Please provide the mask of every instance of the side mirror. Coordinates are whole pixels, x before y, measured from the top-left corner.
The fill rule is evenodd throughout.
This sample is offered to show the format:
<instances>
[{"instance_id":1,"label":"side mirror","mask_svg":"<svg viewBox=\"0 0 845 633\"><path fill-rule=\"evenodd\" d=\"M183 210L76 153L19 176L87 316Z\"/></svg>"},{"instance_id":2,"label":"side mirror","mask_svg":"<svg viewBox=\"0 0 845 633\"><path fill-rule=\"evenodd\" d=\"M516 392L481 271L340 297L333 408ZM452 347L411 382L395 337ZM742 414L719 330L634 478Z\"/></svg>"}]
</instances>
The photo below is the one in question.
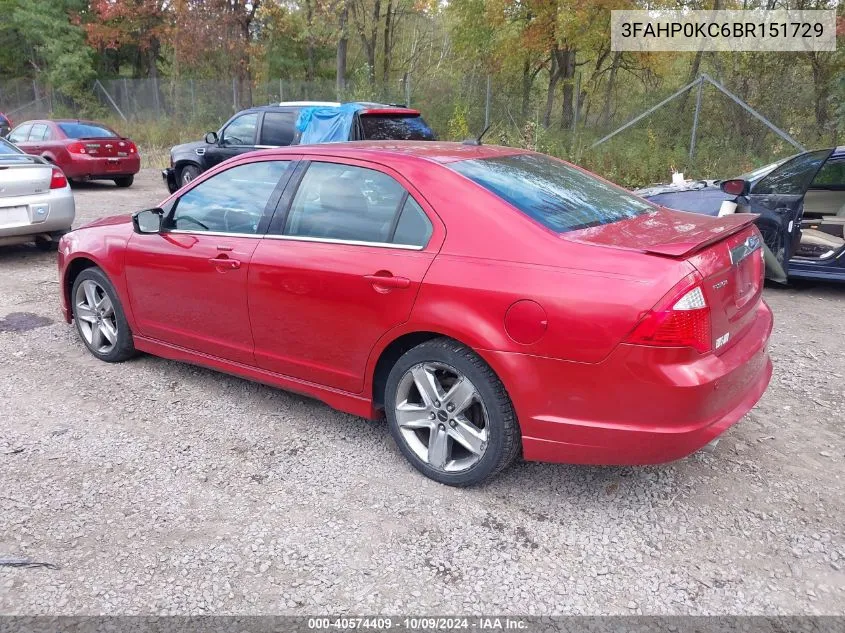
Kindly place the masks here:
<instances>
[{"instance_id":1,"label":"side mirror","mask_svg":"<svg viewBox=\"0 0 845 633\"><path fill-rule=\"evenodd\" d=\"M729 180L721 181L720 187L723 192L729 195L736 196L744 196L748 194L750 188L750 184L748 181L741 179L733 179Z\"/></svg>"},{"instance_id":2,"label":"side mirror","mask_svg":"<svg viewBox=\"0 0 845 633\"><path fill-rule=\"evenodd\" d=\"M212 145L217 143L218 141L218 137L217 133L212 131L206 134L204 139L207 144Z\"/></svg>"},{"instance_id":3,"label":"side mirror","mask_svg":"<svg viewBox=\"0 0 845 633\"><path fill-rule=\"evenodd\" d=\"M161 232L164 213L161 208L154 208L137 212L132 216L134 231L140 234L157 234Z\"/></svg>"}]
</instances>

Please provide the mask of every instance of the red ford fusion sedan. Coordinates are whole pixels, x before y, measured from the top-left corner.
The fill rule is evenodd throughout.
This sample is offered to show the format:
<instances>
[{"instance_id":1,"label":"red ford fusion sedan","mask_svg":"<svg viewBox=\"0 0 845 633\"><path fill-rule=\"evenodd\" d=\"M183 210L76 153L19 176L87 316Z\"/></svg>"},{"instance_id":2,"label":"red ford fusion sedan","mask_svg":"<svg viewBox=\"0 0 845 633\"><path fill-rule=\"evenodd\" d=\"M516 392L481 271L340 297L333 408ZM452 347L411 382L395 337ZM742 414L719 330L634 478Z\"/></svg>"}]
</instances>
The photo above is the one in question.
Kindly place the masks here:
<instances>
[{"instance_id":1,"label":"red ford fusion sedan","mask_svg":"<svg viewBox=\"0 0 845 633\"><path fill-rule=\"evenodd\" d=\"M77 180L112 179L119 188L132 186L134 176L140 169L140 158L137 147L130 139L121 137L112 129L98 122L74 120L39 120L22 122L10 132L8 139L26 153L36 155L61 168L67 178Z\"/></svg>"},{"instance_id":2,"label":"red ford fusion sedan","mask_svg":"<svg viewBox=\"0 0 845 633\"><path fill-rule=\"evenodd\" d=\"M773 315L761 298L764 272L760 236L749 214L718 218L661 209L573 165L539 154L511 148L443 143L366 142L276 149L243 155L211 169L153 209L99 220L61 238L59 263L64 313L92 354L107 362L125 361L138 351L197 364L318 398L337 409L368 418L386 416L390 431L405 457L426 476L449 485L474 485L498 473L521 453L528 460L593 464L648 464L678 459L706 445L738 420L759 400L771 377L771 363L766 351Z\"/></svg>"}]
</instances>

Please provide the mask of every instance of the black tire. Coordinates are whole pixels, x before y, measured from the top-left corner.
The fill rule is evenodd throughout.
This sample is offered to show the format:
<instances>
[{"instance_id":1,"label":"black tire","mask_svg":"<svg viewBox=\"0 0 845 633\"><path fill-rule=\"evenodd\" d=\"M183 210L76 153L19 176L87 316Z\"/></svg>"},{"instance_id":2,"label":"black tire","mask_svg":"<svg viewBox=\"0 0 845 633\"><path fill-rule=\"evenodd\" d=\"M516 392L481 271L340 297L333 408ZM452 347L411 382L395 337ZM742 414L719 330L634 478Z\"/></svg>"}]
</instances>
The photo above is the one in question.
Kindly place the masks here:
<instances>
[{"instance_id":1,"label":"black tire","mask_svg":"<svg viewBox=\"0 0 845 633\"><path fill-rule=\"evenodd\" d=\"M396 363L390 371L385 388L385 410L390 432L402 453L415 468L428 477L443 484L462 487L481 484L498 474L512 463L521 452L521 435L515 411L503 384L490 366L472 350L452 339L438 338L423 343L406 352ZM394 405L402 376L417 364L429 362L441 363L456 369L473 383L487 412L488 422L488 438L484 452L479 461L466 470L453 473L435 469L417 456L404 439L397 421Z\"/></svg>"},{"instance_id":2,"label":"black tire","mask_svg":"<svg viewBox=\"0 0 845 633\"><path fill-rule=\"evenodd\" d=\"M114 179L116 186L122 188L127 188L131 186L134 182L134 178L133 174L128 176L124 176L120 177Z\"/></svg>"},{"instance_id":3,"label":"black tire","mask_svg":"<svg viewBox=\"0 0 845 633\"><path fill-rule=\"evenodd\" d=\"M42 238L43 237L35 237L35 245L38 250L46 252L54 251L58 249L58 239L55 240Z\"/></svg>"},{"instance_id":4,"label":"black tire","mask_svg":"<svg viewBox=\"0 0 845 633\"><path fill-rule=\"evenodd\" d=\"M197 165L189 164L181 168L178 173L178 186L180 188L193 180L202 173L201 169Z\"/></svg>"},{"instance_id":5,"label":"black tire","mask_svg":"<svg viewBox=\"0 0 845 633\"><path fill-rule=\"evenodd\" d=\"M100 360L107 362L122 362L131 358L136 355L131 332L127 322L118 296L113 286L103 271L97 267L92 267L84 270L75 278L71 292L71 301L75 326L79 337L91 353ZM80 287L85 280L90 280L96 283L108 296L113 306L117 337L113 347L105 354L96 349L86 340L78 313L80 308L76 299Z\"/></svg>"}]
</instances>

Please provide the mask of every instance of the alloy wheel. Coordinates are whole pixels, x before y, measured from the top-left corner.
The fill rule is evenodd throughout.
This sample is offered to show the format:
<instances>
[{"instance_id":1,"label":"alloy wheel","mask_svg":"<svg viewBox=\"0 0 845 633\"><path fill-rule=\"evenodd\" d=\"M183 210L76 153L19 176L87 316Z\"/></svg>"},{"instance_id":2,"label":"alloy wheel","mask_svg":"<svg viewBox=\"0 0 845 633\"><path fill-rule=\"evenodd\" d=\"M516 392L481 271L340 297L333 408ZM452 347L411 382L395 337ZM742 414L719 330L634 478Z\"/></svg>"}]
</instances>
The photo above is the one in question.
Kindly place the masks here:
<instances>
[{"instance_id":1,"label":"alloy wheel","mask_svg":"<svg viewBox=\"0 0 845 633\"><path fill-rule=\"evenodd\" d=\"M111 299L102 286L89 278L81 282L76 290L75 301L75 315L79 325L79 329L90 348L99 354L107 354L113 350L117 342L118 336L118 329L114 306Z\"/></svg>"},{"instance_id":2,"label":"alloy wheel","mask_svg":"<svg viewBox=\"0 0 845 633\"><path fill-rule=\"evenodd\" d=\"M470 380L454 367L438 362L424 362L412 366L400 379L396 393L395 416L403 440L419 459L438 471L452 473L465 471L477 464L484 454L488 444L489 420L487 412L476 388Z\"/></svg>"}]
</instances>

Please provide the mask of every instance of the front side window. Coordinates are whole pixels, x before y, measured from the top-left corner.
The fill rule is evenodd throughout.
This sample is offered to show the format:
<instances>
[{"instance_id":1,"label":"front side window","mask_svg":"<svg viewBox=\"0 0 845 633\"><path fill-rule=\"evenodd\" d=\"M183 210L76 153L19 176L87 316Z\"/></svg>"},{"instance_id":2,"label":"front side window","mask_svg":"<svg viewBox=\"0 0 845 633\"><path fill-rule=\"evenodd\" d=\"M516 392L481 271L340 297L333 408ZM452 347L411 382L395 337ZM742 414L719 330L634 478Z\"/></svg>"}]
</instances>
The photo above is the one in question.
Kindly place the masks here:
<instances>
[{"instance_id":1,"label":"front side window","mask_svg":"<svg viewBox=\"0 0 845 633\"><path fill-rule=\"evenodd\" d=\"M550 229L559 233L612 223L654 211L656 207L616 186L592 176L562 162L543 155L527 153L501 157L457 161L446 166L467 177L507 202L526 215Z\"/></svg>"},{"instance_id":2,"label":"front side window","mask_svg":"<svg viewBox=\"0 0 845 633\"><path fill-rule=\"evenodd\" d=\"M240 165L228 169L197 185L179 198L168 222L168 227L172 230L245 234L257 234L259 225L269 201L282 175L288 167L289 161L267 161Z\"/></svg>"},{"instance_id":3,"label":"front side window","mask_svg":"<svg viewBox=\"0 0 845 633\"><path fill-rule=\"evenodd\" d=\"M258 113L250 113L238 117L234 120L223 130L221 138L221 144L231 146L254 145L255 141L255 136L258 120Z\"/></svg>"},{"instance_id":4,"label":"front side window","mask_svg":"<svg viewBox=\"0 0 845 633\"><path fill-rule=\"evenodd\" d=\"M284 231L284 235L360 242L417 245L413 242L400 242L396 237L398 227L397 214L404 214L407 192L397 181L382 172L355 166L331 163L314 162L310 165L301 182L291 205ZM410 218L415 212L412 208L403 228L403 235L408 235L411 240L416 221L418 235L421 219Z\"/></svg>"},{"instance_id":5,"label":"front side window","mask_svg":"<svg viewBox=\"0 0 845 633\"><path fill-rule=\"evenodd\" d=\"M20 143L26 141L30 131L32 127L32 124L22 124L17 127L8 135L8 139L13 143Z\"/></svg>"},{"instance_id":6,"label":"front side window","mask_svg":"<svg viewBox=\"0 0 845 633\"><path fill-rule=\"evenodd\" d=\"M275 146L288 146L292 144L294 140L296 131L295 124L298 116L298 112L265 112L263 121L260 142L261 145Z\"/></svg>"},{"instance_id":7,"label":"front side window","mask_svg":"<svg viewBox=\"0 0 845 633\"><path fill-rule=\"evenodd\" d=\"M831 153L831 150L821 150L803 154L784 164L759 181L753 188L752 193L758 194L803 195L816 175L822 165Z\"/></svg>"}]
</instances>

